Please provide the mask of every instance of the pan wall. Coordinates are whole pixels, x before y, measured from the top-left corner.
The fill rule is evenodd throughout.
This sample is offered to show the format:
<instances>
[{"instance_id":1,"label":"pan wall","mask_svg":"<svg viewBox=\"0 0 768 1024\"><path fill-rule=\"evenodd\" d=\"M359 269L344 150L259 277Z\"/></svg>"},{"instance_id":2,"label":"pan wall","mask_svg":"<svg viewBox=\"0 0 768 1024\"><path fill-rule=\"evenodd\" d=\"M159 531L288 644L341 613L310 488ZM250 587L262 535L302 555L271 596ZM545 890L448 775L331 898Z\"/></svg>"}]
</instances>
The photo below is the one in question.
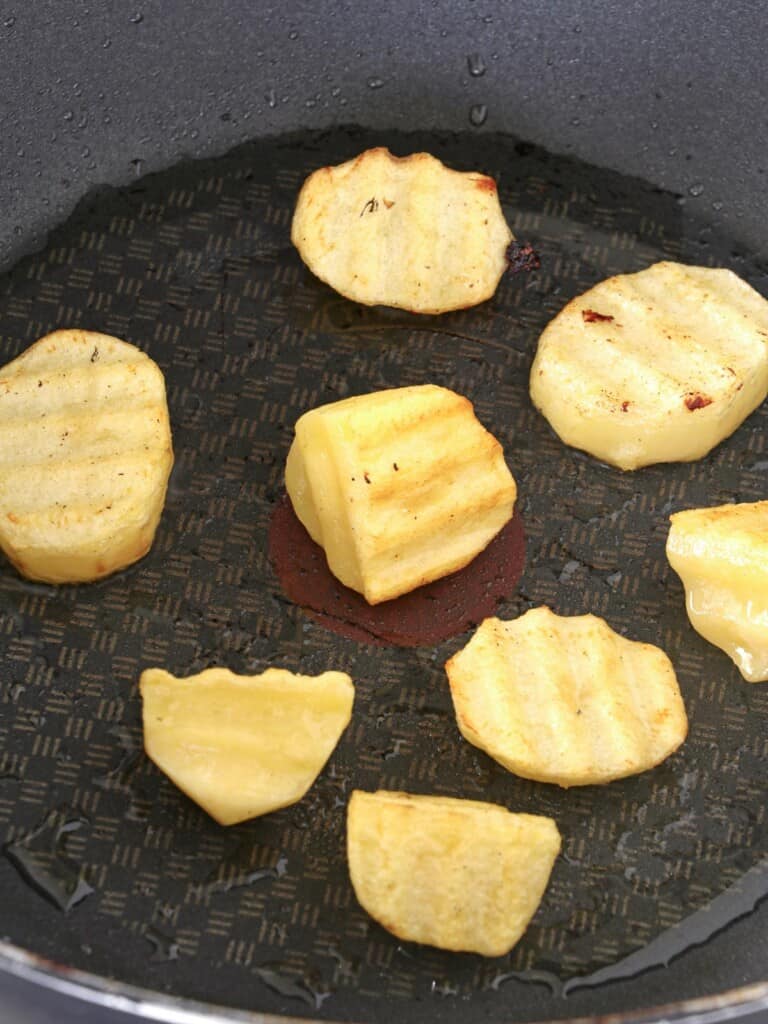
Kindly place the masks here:
<instances>
[{"instance_id":1,"label":"pan wall","mask_svg":"<svg viewBox=\"0 0 768 1024\"><path fill-rule=\"evenodd\" d=\"M767 79L763 48L768 20L764 6L742 1L704 5L696 0L526 3L496 0L366 3L355 0L287 0L283 3L145 0L88 4L82 0L4 0L0 12L0 269L43 241L46 234L93 185L121 183L189 156L215 155L252 136L343 122L374 126L468 128L471 109L478 130L509 131L550 148L647 179L684 197L699 219L711 219L752 249L765 248L767 151L762 130Z\"/></svg>"}]
</instances>

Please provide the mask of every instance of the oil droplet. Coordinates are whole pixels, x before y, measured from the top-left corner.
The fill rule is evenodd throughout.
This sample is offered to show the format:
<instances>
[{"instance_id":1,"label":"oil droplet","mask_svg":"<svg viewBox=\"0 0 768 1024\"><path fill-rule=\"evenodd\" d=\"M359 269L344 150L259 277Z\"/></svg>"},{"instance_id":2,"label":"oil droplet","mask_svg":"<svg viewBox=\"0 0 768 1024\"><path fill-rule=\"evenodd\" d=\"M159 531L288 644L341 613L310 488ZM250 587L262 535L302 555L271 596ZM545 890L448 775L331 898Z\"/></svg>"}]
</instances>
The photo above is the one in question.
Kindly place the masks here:
<instances>
[{"instance_id":1,"label":"oil droplet","mask_svg":"<svg viewBox=\"0 0 768 1024\"><path fill-rule=\"evenodd\" d=\"M469 74L473 77L482 77L486 71L486 66L482 56L478 53L472 53L467 56L467 63Z\"/></svg>"},{"instance_id":2,"label":"oil droplet","mask_svg":"<svg viewBox=\"0 0 768 1024\"><path fill-rule=\"evenodd\" d=\"M208 885L208 892L212 894L229 892L234 889L246 887L267 878L276 879L283 877L287 871L288 861L284 855L280 855L277 861L273 867L256 869L249 872L238 872L228 878L217 878Z\"/></svg>"},{"instance_id":3,"label":"oil droplet","mask_svg":"<svg viewBox=\"0 0 768 1024\"><path fill-rule=\"evenodd\" d=\"M296 40L298 37L298 31L296 30L291 30L289 33L289 39L292 40Z\"/></svg>"},{"instance_id":4,"label":"oil droplet","mask_svg":"<svg viewBox=\"0 0 768 1024\"><path fill-rule=\"evenodd\" d=\"M698 197L702 195L704 191L704 185L700 183L697 183L690 186L688 190L689 194L694 197Z\"/></svg>"},{"instance_id":5,"label":"oil droplet","mask_svg":"<svg viewBox=\"0 0 768 1024\"><path fill-rule=\"evenodd\" d=\"M94 891L82 876L81 868L64 851L65 836L86 824L85 820L79 817L67 820L57 811L52 811L39 827L5 847L5 854L24 879L65 913L69 911Z\"/></svg>"},{"instance_id":6,"label":"oil droplet","mask_svg":"<svg viewBox=\"0 0 768 1024\"><path fill-rule=\"evenodd\" d=\"M723 203L720 201L714 201L711 205L714 211L718 212L723 209Z\"/></svg>"},{"instance_id":7,"label":"oil droplet","mask_svg":"<svg viewBox=\"0 0 768 1024\"><path fill-rule=\"evenodd\" d=\"M488 111L487 105L483 104L476 104L471 107L469 114L469 123L475 127L480 127L487 121Z\"/></svg>"},{"instance_id":8,"label":"oil droplet","mask_svg":"<svg viewBox=\"0 0 768 1024\"><path fill-rule=\"evenodd\" d=\"M430 991L433 993L444 997L455 996L459 995L459 989L458 985L453 985L446 980L444 981L438 981L434 978L431 982Z\"/></svg>"},{"instance_id":9,"label":"oil droplet","mask_svg":"<svg viewBox=\"0 0 768 1024\"><path fill-rule=\"evenodd\" d=\"M319 1009L325 1000L329 998L332 993L318 991L301 981L295 980L280 973L273 968L283 966L279 964L266 964L259 967L254 968L254 972L264 984L279 994L291 998L299 999L315 1009Z\"/></svg>"},{"instance_id":10,"label":"oil droplet","mask_svg":"<svg viewBox=\"0 0 768 1024\"><path fill-rule=\"evenodd\" d=\"M385 83L383 79L379 77L372 77L367 79L367 83L368 87L372 89L379 89L383 87Z\"/></svg>"},{"instance_id":11,"label":"oil droplet","mask_svg":"<svg viewBox=\"0 0 768 1024\"><path fill-rule=\"evenodd\" d=\"M153 962L165 962L179 960L179 944L175 939L164 934L150 924L144 932L145 938L153 945L153 951L150 960Z\"/></svg>"}]
</instances>

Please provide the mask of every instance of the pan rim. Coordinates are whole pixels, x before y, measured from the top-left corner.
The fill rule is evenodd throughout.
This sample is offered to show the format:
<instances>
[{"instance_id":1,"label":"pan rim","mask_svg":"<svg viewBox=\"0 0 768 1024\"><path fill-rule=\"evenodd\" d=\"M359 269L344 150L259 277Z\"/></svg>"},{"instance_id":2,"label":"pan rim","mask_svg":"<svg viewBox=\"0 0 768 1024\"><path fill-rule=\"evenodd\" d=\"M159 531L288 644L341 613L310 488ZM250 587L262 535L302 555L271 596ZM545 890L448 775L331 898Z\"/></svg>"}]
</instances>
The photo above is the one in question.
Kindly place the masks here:
<instances>
[{"instance_id":1,"label":"pan rim","mask_svg":"<svg viewBox=\"0 0 768 1024\"><path fill-rule=\"evenodd\" d=\"M183 997L177 997L86 971L71 968L0 939L0 973L16 977L68 998L159 1024L316 1024L309 1018L235 1009ZM571 1018L541 1019L531 1024L658 1024L675 1021L685 1024L720 1024L725 1021L742 1019L753 1014L768 1011L768 979L701 997L696 997L637 1010Z\"/></svg>"}]
</instances>

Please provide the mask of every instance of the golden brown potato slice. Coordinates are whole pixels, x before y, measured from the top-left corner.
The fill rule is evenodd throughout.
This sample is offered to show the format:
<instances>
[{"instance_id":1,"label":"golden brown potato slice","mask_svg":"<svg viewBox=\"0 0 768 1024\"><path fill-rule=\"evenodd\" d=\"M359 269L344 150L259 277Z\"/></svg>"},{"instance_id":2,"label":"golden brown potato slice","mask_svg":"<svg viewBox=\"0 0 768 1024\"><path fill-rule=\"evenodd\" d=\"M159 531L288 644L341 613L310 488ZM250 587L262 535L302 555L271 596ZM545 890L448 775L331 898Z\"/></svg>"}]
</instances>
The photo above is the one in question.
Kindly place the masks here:
<instances>
[{"instance_id":1,"label":"golden brown potato slice","mask_svg":"<svg viewBox=\"0 0 768 1024\"><path fill-rule=\"evenodd\" d=\"M513 237L502 212L494 180L478 172L454 172L426 152L403 158L394 157L386 148L375 148L341 165L319 169L306 180L298 198L292 226L292 239L305 263L318 277L346 297L364 304L400 307L418 313L439 313L475 305L492 296L507 265L505 252Z\"/></svg>"},{"instance_id":2,"label":"golden brown potato slice","mask_svg":"<svg viewBox=\"0 0 768 1024\"><path fill-rule=\"evenodd\" d=\"M109 336L78 330L61 330L46 336L0 370L0 547L20 573L30 578L55 583L92 581L139 560L150 549L163 507L173 456L164 378L156 364L134 346Z\"/></svg>"},{"instance_id":3,"label":"golden brown potato slice","mask_svg":"<svg viewBox=\"0 0 768 1024\"><path fill-rule=\"evenodd\" d=\"M178 679L160 668L143 671L139 685L143 702L144 747L149 757L178 787L222 825L231 825L284 807L299 801L317 778L350 720L354 696L352 680L342 672L326 672L314 678L272 668L256 676L239 676L223 668L213 668L186 679Z\"/></svg>"},{"instance_id":4,"label":"golden brown potato slice","mask_svg":"<svg viewBox=\"0 0 768 1024\"><path fill-rule=\"evenodd\" d=\"M522 935L540 903L561 845L555 821L545 817L511 813L499 805L469 800L382 791L371 793L354 790L349 803L347 848L350 875L358 901L373 918L399 938L449 950L473 952L488 956L500 956L508 952Z\"/></svg>"},{"instance_id":5,"label":"golden brown potato slice","mask_svg":"<svg viewBox=\"0 0 768 1024\"><path fill-rule=\"evenodd\" d=\"M498 441L479 423L468 400L442 387L426 385L389 390L358 396L314 409L299 419L286 467L286 486L296 514L314 540L324 548L330 569L345 585L363 594L370 605L385 601L460 569L481 552L512 516L517 490Z\"/></svg>"},{"instance_id":6,"label":"golden brown potato slice","mask_svg":"<svg viewBox=\"0 0 768 1024\"><path fill-rule=\"evenodd\" d=\"M492 618L483 622L467 645L446 664L459 729L466 738L518 776L565 787L603 783L647 770L668 757L683 741L687 732L687 718L673 668L667 657L658 647L625 639L594 615L561 617L541 606L510 622Z\"/></svg>"},{"instance_id":7,"label":"golden brown potato slice","mask_svg":"<svg viewBox=\"0 0 768 1024\"><path fill-rule=\"evenodd\" d=\"M691 624L703 637L726 652L733 660L746 680L752 682L768 681L768 501L680 511L673 515L667 543L667 555L671 566L680 577L686 590L686 607Z\"/></svg>"},{"instance_id":8,"label":"golden brown potato slice","mask_svg":"<svg viewBox=\"0 0 768 1024\"><path fill-rule=\"evenodd\" d=\"M546 328L540 339L530 378L531 398L563 441L628 471L652 463L696 460L732 433L764 399L768 390L768 302L731 271L660 262L638 273L609 278L570 302Z\"/></svg>"}]
</instances>

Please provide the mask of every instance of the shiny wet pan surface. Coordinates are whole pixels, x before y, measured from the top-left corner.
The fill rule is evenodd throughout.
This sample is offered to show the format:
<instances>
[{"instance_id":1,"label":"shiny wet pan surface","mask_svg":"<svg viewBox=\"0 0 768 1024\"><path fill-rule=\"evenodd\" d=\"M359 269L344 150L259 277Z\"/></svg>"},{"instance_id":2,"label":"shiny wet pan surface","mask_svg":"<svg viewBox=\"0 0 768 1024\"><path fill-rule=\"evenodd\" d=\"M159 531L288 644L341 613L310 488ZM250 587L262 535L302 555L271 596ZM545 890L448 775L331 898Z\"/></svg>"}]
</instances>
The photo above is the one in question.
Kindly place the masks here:
<instances>
[{"instance_id":1,"label":"shiny wet pan surface","mask_svg":"<svg viewBox=\"0 0 768 1024\"><path fill-rule=\"evenodd\" d=\"M708 937L699 911L719 899L716 928L747 912L765 892L765 778L768 687L745 685L730 662L688 627L680 585L663 556L669 514L683 507L765 498L766 414L762 408L704 461L622 474L561 445L528 401L527 376L539 332L568 299L611 273L641 268L661 257L730 266L749 281L757 272L746 255L692 228L675 196L502 137L402 136L340 130L253 143L219 160L183 166L124 190L92 194L40 254L27 258L0 282L0 362L5 363L38 337L59 326L81 326L117 335L149 352L165 372L177 460L155 546L143 562L97 585L59 588L25 583L6 562L0 570L0 807L2 938L66 964L144 987L240 1008L340 1019L506 1020L563 1016L594 1008L581 985L651 968ZM369 646L330 633L285 597L269 560L268 537L294 421L311 406L374 389L429 381L469 396L481 421L501 440L519 488L527 562L516 594L498 607L507 618L544 602L565 615L593 611L627 636L661 645L675 665L690 719L690 736L679 752L654 771L604 787L565 791L515 778L459 737L442 664L469 636L411 649ZM506 275L491 303L438 318L354 306L312 278L288 242L293 201L306 173L379 143L400 154L425 148L457 168L482 170L496 178L505 212L518 239L534 243L543 263L533 274ZM496 961L400 944L366 916L353 897L344 854L346 797L356 786L464 796L555 817L565 842L539 913L512 954ZM153 664L186 676L214 664L253 673L273 664L312 674L331 668L349 672L358 687L354 717L326 769L301 804L230 830L220 828L162 777L142 754L138 673ZM612 1009L609 986L598 1004Z\"/></svg>"}]
</instances>

